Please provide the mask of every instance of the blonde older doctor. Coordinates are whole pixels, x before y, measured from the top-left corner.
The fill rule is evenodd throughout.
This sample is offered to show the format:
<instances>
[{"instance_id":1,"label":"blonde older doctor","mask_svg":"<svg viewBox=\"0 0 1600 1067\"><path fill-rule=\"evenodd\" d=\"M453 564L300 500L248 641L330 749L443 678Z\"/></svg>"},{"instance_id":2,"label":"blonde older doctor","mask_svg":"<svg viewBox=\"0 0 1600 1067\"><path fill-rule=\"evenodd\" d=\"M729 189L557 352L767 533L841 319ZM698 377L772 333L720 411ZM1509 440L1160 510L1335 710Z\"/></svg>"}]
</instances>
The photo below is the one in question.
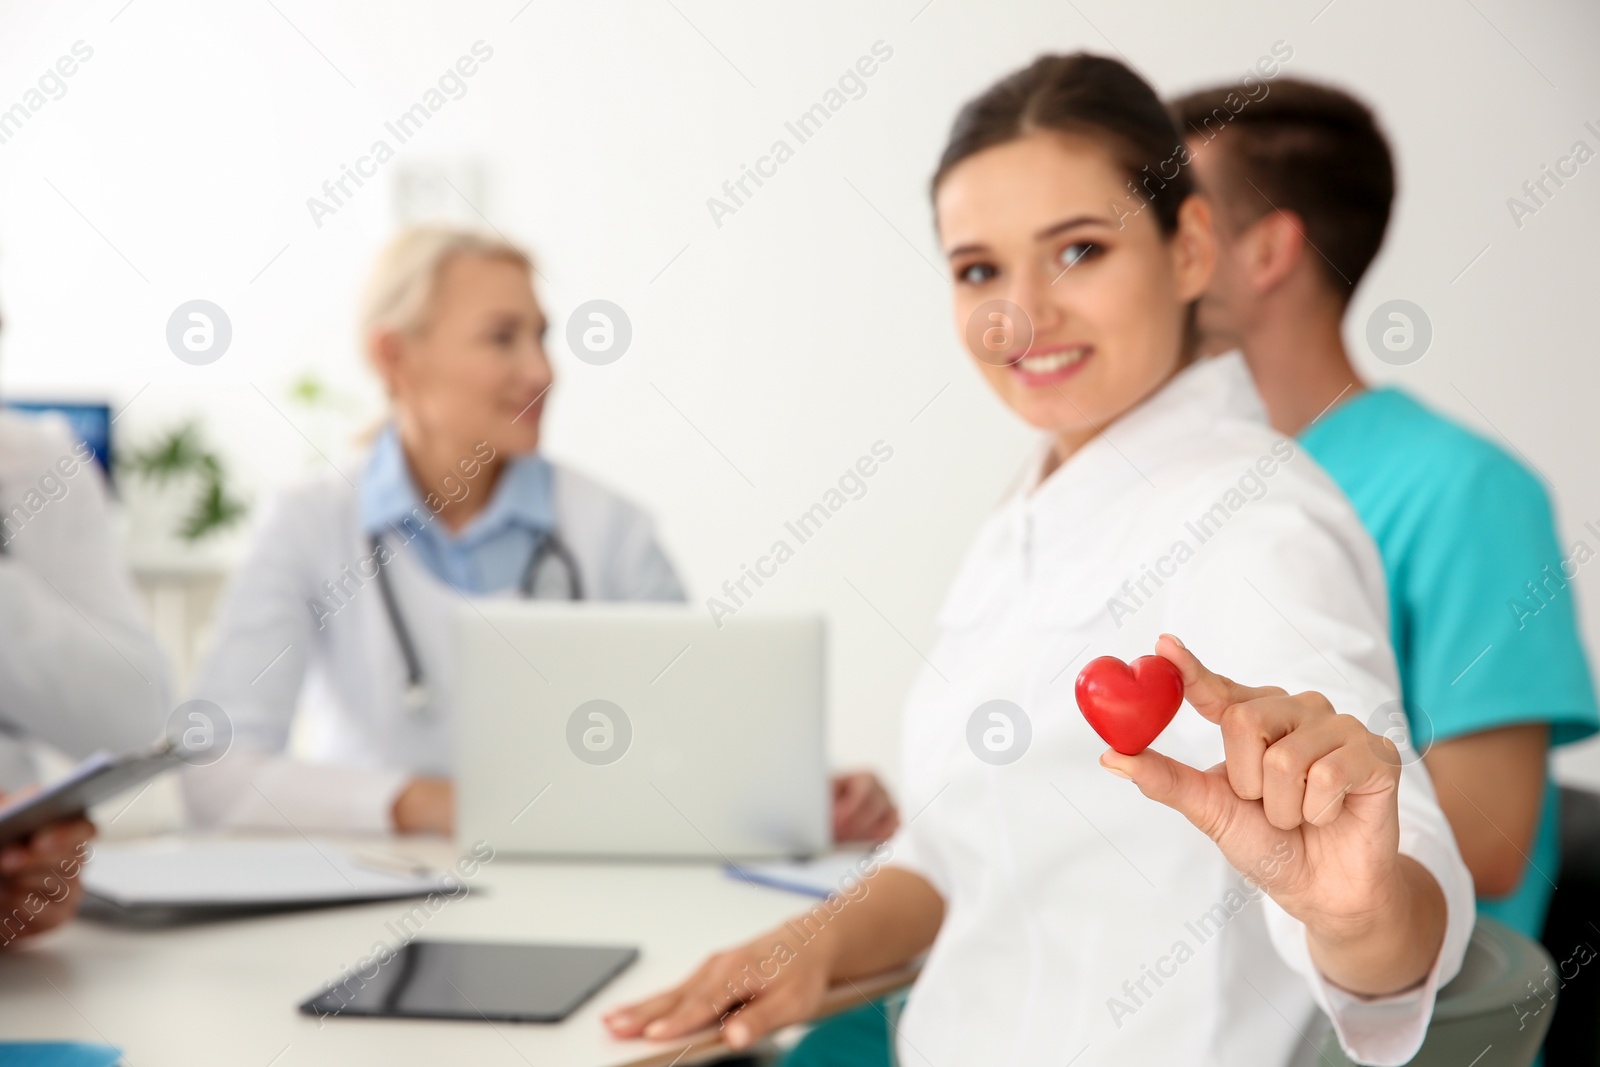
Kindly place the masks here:
<instances>
[{"instance_id":1,"label":"blonde older doctor","mask_svg":"<svg viewBox=\"0 0 1600 1067\"><path fill-rule=\"evenodd\" d=\"M644 513L608 489L537 451L542 410L554 377L542 343L547 324L533 289L531 260L505 241L438 227L402 232L382 254L367 289L362 317L368 357L387 388L394 411L356 481L334 472L284 494L267 512L219 612L214 645L201 667L194 695L218 705L232 731L232 750L213 765L189 769L184 786L192 820L202 825L447 833L452 829L450 616L465 598L501 596L638 601L681 601L684 592ZM871 774L835 780L837 835L881 839L894 829L894 809ZM308 717L309 760L291 759L284 751L298 703Z\"/></svg>"}]
</instances>

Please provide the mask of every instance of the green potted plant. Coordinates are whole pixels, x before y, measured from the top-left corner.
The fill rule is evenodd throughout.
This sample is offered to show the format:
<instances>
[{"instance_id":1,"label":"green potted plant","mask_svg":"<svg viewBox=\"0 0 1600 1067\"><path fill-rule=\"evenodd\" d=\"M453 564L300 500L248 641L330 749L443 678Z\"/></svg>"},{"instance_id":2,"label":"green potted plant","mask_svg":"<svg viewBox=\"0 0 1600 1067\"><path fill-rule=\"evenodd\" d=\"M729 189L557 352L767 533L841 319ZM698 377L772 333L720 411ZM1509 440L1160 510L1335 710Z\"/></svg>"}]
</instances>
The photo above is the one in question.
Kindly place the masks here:
<instances>
[{"instance_id":1,"label":"green potted plant","mask_svg":"<svg viewBox=\"0 0 1600 1067\"><path fill-rule=\"evenodd\" d=\"M129 450L119 460L118 469L146 481L163 494L177 493L187 506L180 506L175 526L166 532L191 545L198 544L234 526L245 516L249 506L229 488L226 468L222 459L205 441L198 422L191 420L164 433L146 446Z\"/></svg>"}]
</instances>

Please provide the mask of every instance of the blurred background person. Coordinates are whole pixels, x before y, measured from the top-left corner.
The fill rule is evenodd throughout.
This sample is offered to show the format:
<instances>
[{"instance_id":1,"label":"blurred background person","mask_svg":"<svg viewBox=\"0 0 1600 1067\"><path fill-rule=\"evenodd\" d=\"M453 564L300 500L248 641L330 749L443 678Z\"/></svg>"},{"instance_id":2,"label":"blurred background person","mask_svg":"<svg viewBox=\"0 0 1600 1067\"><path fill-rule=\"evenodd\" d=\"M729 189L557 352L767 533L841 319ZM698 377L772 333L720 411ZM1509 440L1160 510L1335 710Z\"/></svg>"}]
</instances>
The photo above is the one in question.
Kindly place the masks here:
<instances>
[{"instance_id":1,"label":"blurred background person","mask_svg":"<svg viewBox=\"0 0 1600 1067\"><path fill-rule=\"evenodd\" d=\"M217 704L231 723L234 750L212 766L189 769L184 788L190 816L202 825L450 833L455 819L451 763L451 611L470 598L514 596L603 601L682 601L685 593L645 514L613 492L539 452L541 416L554 375L543 344L548 323L533 288L533 264L525 252L500 239L438 226L405 230L381 253L367 286L361 317L365 352L393 407L356 482L336 471L283 494L266 512L218 610L214 646L201 663L194 695ZM897 825L894 808L875 776L856 773L834 781L837 837L883 840ZM287 755L291 724L303 699L309 760Z\"/></svg>"},{"instance_id":2,"label":"blurred background person","mask_svg":"<svg viewBox=\"0 0 1600 1067\"><path fill-rule=\"evenodd\" d=\"M102 748L119 754L146 746L160 737L169 706L166 662L146 621L110 521L106 485L91 452L59 417L25 414L0 407L0 789L15 790L40 778L34 746L42 743L75 760ZM75 915L82 900L76 882L95 829L86 818L62 820L0 849L0 949L60 925Z\"/></svg>"},{"instance_id":3,"label":"blurred background person","mask_svg":"<svg viewBox=\"0 0 1600 1067\"><path fill-rule=\"evenodd\" d=\"M1197 318L1208 352L1241 351L1276 429L1299 442L1344 490L1379 547L1389 584L1391 625L1409 726L1475 882L1480 910L1538 941L1559 866L1559 795L1548 766L1551 747L1588 737L1600 724L1571 594L1547 583L1564 566L1549 498L1536 476L1501 448L1393 387L1372 387L1359 375L1342 340L1342 324L1352 294L1382 245L1395 193L1395 172L1388 143L1367 106L1338 89L1279 77L1266 95L1248 100L1240 85L1224 85L1186 95L1172 104L1201 185L1214 202L1219 262ZM1377 708L1367 725L1382 734L1399 708Z\"/></svg>"},{"instance_id":4,"label":"blurred background person","mask_svg":"<svg viewBox=\"0 0 1600 1067\"><path fill-rule=\"evenodd\" d=\"M171 708L166 661L145 617L110 520L105 482L89 447L76 439L62 418L0 409L0 789L13 790L37 780L38 768L31 746L41 742L76 760L102 749L123 753L154 743Z\"/></svg>"}]
</instances>

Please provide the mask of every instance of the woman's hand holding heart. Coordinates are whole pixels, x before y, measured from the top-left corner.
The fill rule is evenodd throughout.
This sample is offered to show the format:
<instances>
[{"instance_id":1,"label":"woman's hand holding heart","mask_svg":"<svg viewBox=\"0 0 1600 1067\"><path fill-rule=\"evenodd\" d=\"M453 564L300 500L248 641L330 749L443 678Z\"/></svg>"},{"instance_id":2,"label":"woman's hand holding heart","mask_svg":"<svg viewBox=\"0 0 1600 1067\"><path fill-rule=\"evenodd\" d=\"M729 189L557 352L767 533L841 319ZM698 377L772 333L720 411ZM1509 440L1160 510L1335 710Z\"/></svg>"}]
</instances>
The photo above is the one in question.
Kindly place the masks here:
<instances>
[{"instance_id":1,"label":"woman's hand holding heart","mask_svg":"<svg viewBox=\"0 0 1600 1067\"><path fill-rule=\"evenodd\" d=\"M1444 938L1447 906L1438 882L1418 862L1399 853L1398 791L1401 761L1391 741L1371 733L1355 717L1337 714L1323 695L1244 686L1209 671L1175 638L1167 634L1157 642L1157 652L1179 669L1188 703L1223 730L1225 762L1204 772L1148 750L1130 756L1110 749L1100 758L1104 767L1132 780L1145 796L1176 809L1214 841L1232 865L1258 882L1287 913L1305 923L1312 958L1327 979L1358 995L1384 995L1415 985L1429 974Z\"/></svg>"}]
</instances>

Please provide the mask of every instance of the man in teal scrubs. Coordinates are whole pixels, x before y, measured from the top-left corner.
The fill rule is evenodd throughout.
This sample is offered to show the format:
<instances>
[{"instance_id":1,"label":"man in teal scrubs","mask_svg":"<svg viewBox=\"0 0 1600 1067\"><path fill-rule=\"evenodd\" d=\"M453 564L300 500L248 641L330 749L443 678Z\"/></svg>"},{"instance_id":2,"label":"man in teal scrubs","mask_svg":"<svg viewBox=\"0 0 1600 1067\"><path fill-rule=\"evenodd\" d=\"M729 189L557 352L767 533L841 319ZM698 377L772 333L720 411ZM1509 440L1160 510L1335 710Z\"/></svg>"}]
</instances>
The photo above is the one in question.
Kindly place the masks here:
<instances>
[{"instance_id":1,"label":"man in teal scrubs","mask_svg":"<svg viewBox=\"0 0 1600 1067\"><path fill-rule=\"evenodd\" d=\"M1295 437L1344 490L1378 546L1389 582L1391 619L1406 718L1479 890L1479 909L1538 941L1559 866L1557 790L1548 771L1549 748L1588 736L1599 726L1591 678L1577 629L1571 578L1600 542L1560 545L1545 489L1530 471L1500 447L1429 409L1399 389L1369 387L1358 375L1342 342L1341 325L1351 294L1382 244L1395 188L1389 148L1367 108L1341 91L1281 77L1251 100L1237 85L1196 92L1173 104L1200 184L1212 199L1219 242L1218 271L1197 315L1205 351L1242 351L1276 429ZM1421 309L1395 302L1378 307L1376 328L1357 331L1378 338L1378 357L1400 365L1422 357L1428 331ZM1396 708L1369 709L1368 726L1382 733Z\"/></svg>"}]
</instances>

